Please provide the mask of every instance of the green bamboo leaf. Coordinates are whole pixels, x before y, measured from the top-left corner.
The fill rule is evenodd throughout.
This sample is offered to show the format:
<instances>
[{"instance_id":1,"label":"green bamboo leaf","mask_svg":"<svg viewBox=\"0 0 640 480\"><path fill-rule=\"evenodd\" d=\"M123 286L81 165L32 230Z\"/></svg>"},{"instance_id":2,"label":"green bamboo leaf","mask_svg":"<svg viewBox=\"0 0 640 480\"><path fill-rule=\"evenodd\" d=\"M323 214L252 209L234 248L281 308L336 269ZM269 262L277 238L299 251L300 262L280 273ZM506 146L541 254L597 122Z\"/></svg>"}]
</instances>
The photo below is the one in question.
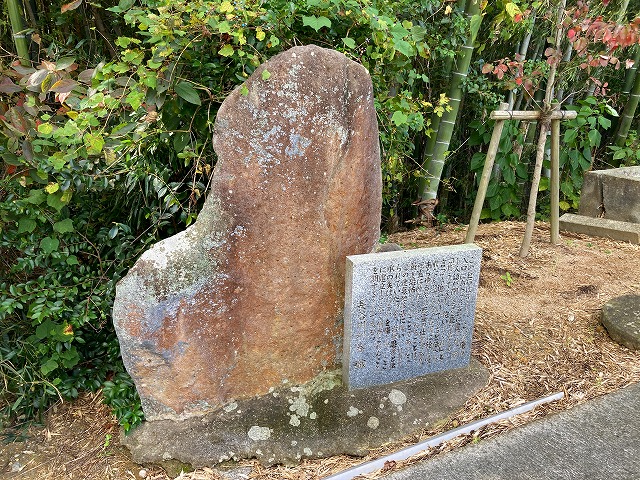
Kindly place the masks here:
<instances>
[{"instance_id":1,"label":"green bamboo leaf","mask_svg":"<svg viewBox=\"0 0 640 480\"><path fill-rule=\"evenodd\" d=\"M470 22L470 28L471 42L474 42L480 29L483 18L481 14L476 14L471 17Z\"/></svg>"},{"instance_id":2,"label":"green bamboo leaf","mask_svg":"<svg viewBox=\"0 0 640 480\"><path fill-rule=\"evenodd\" d=\"M191 83L187 82L180 82L175 86L175 90L178 95L186 101L192 104L201 105L201 101L198 94L196 90Z\"/></svg>"}]
</instances>

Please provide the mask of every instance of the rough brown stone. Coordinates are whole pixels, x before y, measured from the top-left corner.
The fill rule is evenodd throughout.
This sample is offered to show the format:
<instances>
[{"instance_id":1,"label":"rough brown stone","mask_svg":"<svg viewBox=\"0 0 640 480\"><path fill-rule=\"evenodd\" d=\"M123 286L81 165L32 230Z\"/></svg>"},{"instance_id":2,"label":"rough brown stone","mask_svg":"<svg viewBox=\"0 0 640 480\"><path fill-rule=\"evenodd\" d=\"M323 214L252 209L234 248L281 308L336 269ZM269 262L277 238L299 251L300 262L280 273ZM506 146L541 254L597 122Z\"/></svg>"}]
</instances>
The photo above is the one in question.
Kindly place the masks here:
<instances>
[{"instance_id":1,"label":"rough brown stone","mask_svg":"<svg viewBox=\"0 0 640 480\"><path fill-rule=\"evenodd\" d=\"M118 286L113 316L125 364L136 384L147 419L178 419L205 413L231 401L264 393L283 382L302 383L340 362L345 256L372 251L380 233L381 181L377 125L370 77L364 68L337 52L313 46L291 48L258 68L245 84L246 88L237 88L221 106L215 124L214 145L218 158L208 199L194 226L157 244L144 254Z\"/></svg>"}]
</instances>

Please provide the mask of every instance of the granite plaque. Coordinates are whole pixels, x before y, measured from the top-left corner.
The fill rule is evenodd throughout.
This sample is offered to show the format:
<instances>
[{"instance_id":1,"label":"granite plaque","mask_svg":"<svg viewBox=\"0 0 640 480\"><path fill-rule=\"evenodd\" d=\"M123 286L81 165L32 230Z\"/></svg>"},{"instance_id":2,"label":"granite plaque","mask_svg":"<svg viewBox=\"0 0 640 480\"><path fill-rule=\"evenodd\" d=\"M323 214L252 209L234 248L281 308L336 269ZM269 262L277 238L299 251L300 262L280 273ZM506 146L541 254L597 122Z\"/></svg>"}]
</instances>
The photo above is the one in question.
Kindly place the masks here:
<instances>
[{"instance_id":1,"label":"granite plaque","mask_svg":"<svg viewBox=\"0 0 640 480\"><path fill-rule=\"evenodd\" d=\"M435 372L468 366L469 362L482 251L478 246L468 244L451 246L348 256L346 268L346 289L345 294L343 380L350 390L394 382Z\"/></svg>"}]
</instances>

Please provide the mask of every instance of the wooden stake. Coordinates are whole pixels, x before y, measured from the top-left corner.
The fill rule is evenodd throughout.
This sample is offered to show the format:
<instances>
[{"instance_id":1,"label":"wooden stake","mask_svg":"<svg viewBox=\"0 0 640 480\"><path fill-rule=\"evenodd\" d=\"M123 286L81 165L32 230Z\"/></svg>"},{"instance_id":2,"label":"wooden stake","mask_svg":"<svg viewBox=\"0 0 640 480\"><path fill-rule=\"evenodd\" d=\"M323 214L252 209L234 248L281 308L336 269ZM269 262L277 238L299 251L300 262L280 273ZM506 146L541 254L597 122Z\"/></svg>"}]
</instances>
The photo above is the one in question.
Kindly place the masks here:
<instances>
[{"instance_id":1,"label":"wooden stake","mask_svg":"<svg viewBox=\"0 0 640 480\"><path fill-rule=\"evenodd\" d=\"M491 112L490 117L491 119L502 120L539 120L543 114L539 111L510 111L500 108L502 109ZM577 116L577 111L568 110L564 111L556 110L546 117L551 120L566 120L575 119Z\"/></svg>"},{"instance_id":2,"label":"wooden stake","mask_svg":"<svg viewBox=\"0 0 640 480\"><path fill-rule=\"evenodd\" d=\"M551 120L551 177L550 181L551 203L551 244L559 244L559 184L560 180L559 161L560 149L559 151L560 135L560 120Z\"/></svg>"},{"instance_id":3,"label":"wooden stake","mask_svg":"<svg viewBox=\"0 0 640 480\"><path fill-rule=\"evenodd\" d=\"M501 119L496 121L487 153L483 170L478 189L470 222L464 243L473 243L474 241L488 185L498 149L502 131L504 126L505 119ZM500 110L506 110L508 106L507 102L500 105Z\"/></svg>"}]
</instances>

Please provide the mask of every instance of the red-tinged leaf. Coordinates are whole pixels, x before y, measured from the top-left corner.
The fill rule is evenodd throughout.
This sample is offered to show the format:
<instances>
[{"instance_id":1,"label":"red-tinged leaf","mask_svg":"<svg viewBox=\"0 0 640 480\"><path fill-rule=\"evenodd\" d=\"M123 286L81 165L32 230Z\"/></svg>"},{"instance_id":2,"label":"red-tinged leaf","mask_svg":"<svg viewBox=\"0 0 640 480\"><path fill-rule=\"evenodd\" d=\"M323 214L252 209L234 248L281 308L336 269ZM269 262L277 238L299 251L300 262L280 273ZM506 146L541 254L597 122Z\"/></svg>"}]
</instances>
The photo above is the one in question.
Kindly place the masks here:
<instances>
[{"instance_id":1,"label":"red-tinged leaf","mask_svg":"<svg viewBox=\"0 0 640 480\"><path fill-rule=\"evenodd\" d=\"M72 91L75 87L79 85L77 82L69 78L65 78L57 81L51 86L49 90L56 93L67 93Z\"/></svg>"},{"instance_id":2,"label":"red-tinged leaf","mask_svg":"<svg viewBox=\"0 0 640 480\"><path fill-rule=\"evenodd\" d=\"M34 68L30 67L25 67L19 64L17 65L13 65L12 67L19 75L24 76L30 75L36 71Z\"/></svg>"},{"instance_id":3,"label":"red-tinged leaf","mask_svg":"<svg viewBox=\"0 0 640 480\"><path fill-rule=\"evenodd\" d=\"M518 77L515 79L515 83L518 85L522 85L523 81L524 80L520 77Z\"/></svg>"},{"instance_id":4,"label":"red-tinged leaf","mask_svg":"<svg viewBox=\"0 0 640 480\"><path fill-rule=\"evenodd\" d=\"M9 94L18 92L22 91L22 87L21 87L17 85L8 77L2 77L2 80L0 82L0 92Z\"/></svg>"},{"instance_id":5,"label":"red-tinged leaf","mask_svg":"<svg viewBox=\"0 0 640 480\"><path fill-rule=\"evenodd\" d=\"M63 5L62 5L61 9L61 13L64 13L68 11L74 10L80 6L82 4L83 0L75 0L71 2Z\"/></svg>"},{"instance_id":6,"label":"red-tinged leaf","mask_svg":"<svg viewBox=\"0 0 640 480\"><path fill-rule=\"evenodd\" d=\"M39 87L44 80L49 74L49 70L38 70L30 75L27 81L27 87Z\"/></svg>"},{"instance_id":7,"label":"red-tinged leaf","mask_svg":"<svg viewBox=\"0 0 640 480\"><path fill-rule=\"evenodd\" d=\"M50 62L46 60L43 60L41 64L45 69L51 72L53 72L57 70L56 64L54 62Z\"/></svg>"},{"instance_id":8,"label":"red-tinged leaf","mask_svg":"<svg viewBox=\"0 0 640 480\"><path fill-rule=\"evenodd\" d=\"M32 145L30 141L26 140L25 139L22 143L22 152L24 157L27 161L32 162L34 159L34 154Z\"/></svg>"},{"instance_id":9,"label":"red-tinged leaf","mask_svg":"<svg viewBox=\"0 0 640 480\"><path fill-rule=\"evenodd\" d=\"M493 71L494 67L492 64L488 63L487 63L483 65L482 69L482 73L485 74L489 73L489 72Z\"/></svg>"},{"instance_id":10,"label":"red-tinged leaf","mask_svg":"<svg viewBox=\"0 0 640 480\"><path fill-rule=\"evenodd\" d=\"M515 15L514 15L513 19L514 23L518 23L523 19L523 15L519 13Z\"/></svg>"},{"instance_id":11,"label":"red-tinged leaf","mask_svg":"<svg viewBox=\"0 0 640 480\"><path fill-rule=\"evenodd\" d=\"M500 80L504 77L504 71L496 68L497 69L493 72L495 73L497 78Z\"/></svg>"},{"instance_id":12,"label":"red-tinged leaf","mask_svg":"<svg viewBox=\"0 0 640 480\"><path fill-rule=\"evenodd\" d=\"M546 57L550 57L554 55L556 50L550 47L549 47L545 50L544 54Z\"/></svg>"},{"instance_id":13,"label":"red-tinged leaf","mask_svg":"<svg viewBox=\"0 0 640 480\"><path fill-rule=\"evenodd\" d=\"M95 69L88 69L81 72L78 76L78 81L82 83L90 84L93 76L95 72Z\"/></svg>"},{"instance_id":14,"label":"red-tinged leaf","mask_svg":"<svg viewBox=\"0 0 640 480\"><path fill-rule=\"evenodd\" d=\"M576 35L576 33L575 29L572 28L568 30L567 35L570 41L573 41Z\"/></svg>"},{"instance_id":15,"label":"red-tinged leaf","mask_svg":"<svg viewBox=\"0 0 640 480\"><path fill-rule=\"evenodd\" d=\"M64 93L57 93L55 97L56 101L62 104L66 101L66 100L71 94L71 92L66 92Z\"/></svg>"},{"instance_id":16,"label":"red-tinged leaf","mask_svg":"<svg viewBox=\"0 0 640 480\"><path fill-rule=\"evenodd\" d=\"M625 68L628 69L632 68L634 64L635 63L633 59L627 59L625 62Z\"/></svg>"}]
</instances>

